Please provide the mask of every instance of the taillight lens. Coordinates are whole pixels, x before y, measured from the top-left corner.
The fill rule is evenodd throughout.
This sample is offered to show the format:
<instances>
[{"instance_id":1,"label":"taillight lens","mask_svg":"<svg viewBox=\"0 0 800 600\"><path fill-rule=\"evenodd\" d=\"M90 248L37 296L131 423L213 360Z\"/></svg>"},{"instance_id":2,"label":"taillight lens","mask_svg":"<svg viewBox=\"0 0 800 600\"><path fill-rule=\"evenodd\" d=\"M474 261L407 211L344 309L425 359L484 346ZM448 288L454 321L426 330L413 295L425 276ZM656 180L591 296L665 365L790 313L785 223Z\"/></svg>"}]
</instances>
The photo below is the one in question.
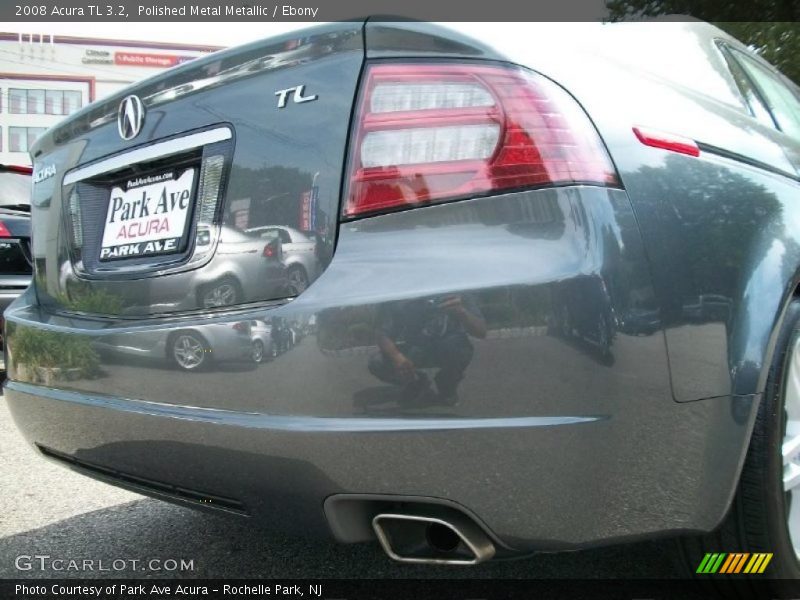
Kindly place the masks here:
<instances>
[{"instance_id":1,"label":"taillight lens","mask_svg":"<svg viewBox=\"0 0 800 600\"><path fill-rule=\"evenodd\" d=\"M274 239L269 241L264 247L261 255L265 258L281 258L281 246L278 240Z\"/></svg>"},{"instance_id":2,"label":"taillight lens","mask_svg":"<svg viewBox=\"0 0 800 600\"><path fill-rule=\"evenodd\" d=\"M0 238L10 238L11 234L4 222L0 221Z\"/></svg>"},{"instance_id":3,"label":"taillight lens","mask_svg":"<svg viewBox=\"0 0 800 600\"><path fill-rule=\"evenodd\" d=\"M349 217L450 199L486 194L497 191L566 183L617 184L616 173L592 123L575 100L561 88L543 76L514 67L470 65L413 65L381 64L369 66L361 95L349 163L348 192L343 215Z\"/></svg>"},{"instance_id":4,"label":"taillight lens","mask_svg":"<svg viewBox=\"0 0 800 600\"><path fill-rule=\"evenodd\" d=\"M249 334L251 330L250 324L247 322L237 322L232 325L234 330L240 333Z\"/></svg>"}]
</instances>

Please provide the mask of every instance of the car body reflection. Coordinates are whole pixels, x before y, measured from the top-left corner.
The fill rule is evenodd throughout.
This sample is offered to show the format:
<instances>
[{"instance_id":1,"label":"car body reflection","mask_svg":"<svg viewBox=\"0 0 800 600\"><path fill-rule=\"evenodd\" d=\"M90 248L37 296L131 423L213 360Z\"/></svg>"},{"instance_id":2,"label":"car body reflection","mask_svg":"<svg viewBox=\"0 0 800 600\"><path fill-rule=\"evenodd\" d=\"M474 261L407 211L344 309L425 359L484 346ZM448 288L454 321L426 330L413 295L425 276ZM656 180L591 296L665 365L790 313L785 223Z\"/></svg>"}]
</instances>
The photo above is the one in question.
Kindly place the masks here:
<instances>
[{"instance_id":1,"label":"car body reflection","mask_svg":"<svg viewBox=\"0 0 800 600\"><path fill-rule=\"evenodd\" d=\"M209 282L197 281L195 288L199 305L208 308L230 305L263 297L263 294L277 295L288 286L285 267L282 262L282 250L279 240L273 239L263 240L257 236L247 235L231 227L223 227L214 270ZM196 272L205 273L207 268Z\"/></svg>"},{"instance_id":2,"label":"car body reflection","mask_svg":"<svg viewBox=\"0 0 800 600\"><path fill-rule=\"evenodd\" d=\"M727 322L731 314L731 299L723 295L708 293L704 293L690 299L683 305L682 310L684 321L691 323L704 323L714 321Z\"/></svg>"},{"instance_id":3,"label":"car body reflection","mask_svg":"<svg viewBox=\"0 0 800 600\"><path fill-rule=\"evenodd\" d=\"M277 356L277 349L272 337L272 327L262 320L250 320L252 350L251 355L253 362L257 363L261 363L271 359Z\"/></svg>"},{"instance_id":4,"label":"car body reflection","mask_svg":"<svg viewBox=\"0 0 800 600\"><path fill-rule=\"evenodd\" d=\"M660 312L657 308L635 307L631 307L622 314L618 319L618 328L620 332L630 335L652 335L661 329L662 323Z\"/></svg>"},{"instance_id":5,"label":"car body reflection","mask_svg":"<svg viewBox=\"0 0 800 600\"><path fill-rule=\"evenodd\" d=\"M572 338L588 344L596 350L603 359L611 358L612 345L617 331L617 319L613 309L606 282L600 276L576 277L556 285L554 295L557 319L556 328L558 333L568 338Z\"/></svg>"},{"instance_id":6,"label":"car body reflection","mask_svg":"<svg viewBox=\"0 0 800 600\"><path fill-rule=\"evenodd\" d=\"M160 330L134 336L126 334L110 335L94 341L93 346L98 352L106 356L129 357L133 356L165 362L168 366L184 371L201 371L209 368L214 364L229 361L248 361L251 357L252 346L250 321L239 321L231 323L217 323L183 329L166 331Z\"/></svg>"},{"instance_id":7,"label":"car body reflection","mask_svg":"<svg viewBox=\"0 0 800 600\"><path fill-rule=\"evenodd\" d=\"M282 261L286 268L289 284L294 294L300 294L321 274L321 267L318 255L318 245L316 237L312 232L302 232L289 226L267 225L244 230L246 234L256 236L264 239L277 238L280 242L282 250Z\"/></svg>"}]
</instances>

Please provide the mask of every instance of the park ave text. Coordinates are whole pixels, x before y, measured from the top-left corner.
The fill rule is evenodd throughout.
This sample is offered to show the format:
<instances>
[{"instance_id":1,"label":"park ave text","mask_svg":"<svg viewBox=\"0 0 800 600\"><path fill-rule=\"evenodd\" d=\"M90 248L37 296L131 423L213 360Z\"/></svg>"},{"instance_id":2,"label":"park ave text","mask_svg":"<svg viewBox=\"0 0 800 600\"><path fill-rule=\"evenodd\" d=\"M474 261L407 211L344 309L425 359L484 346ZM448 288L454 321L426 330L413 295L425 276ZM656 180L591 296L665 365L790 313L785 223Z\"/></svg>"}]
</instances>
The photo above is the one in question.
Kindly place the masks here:
<instances>
[{"instance_id":1,"label":"park ave text","mask_svg":"<svg viewBox=\"0 0 800 600\"><path fill-rule=\"evenodd\" d=\"M17 584L15 588L15 594L29 597L50 595L57 596L89 596L99 597L120 595L131 597L203 597L211 594L229 596L293 597L297 598L306 597L318 598L322 596L322 584L226 584L222 585L170 584L133 584L121 583L104 585L68 584L58 584L39 585Z\"/></svg>"}]
</instances>

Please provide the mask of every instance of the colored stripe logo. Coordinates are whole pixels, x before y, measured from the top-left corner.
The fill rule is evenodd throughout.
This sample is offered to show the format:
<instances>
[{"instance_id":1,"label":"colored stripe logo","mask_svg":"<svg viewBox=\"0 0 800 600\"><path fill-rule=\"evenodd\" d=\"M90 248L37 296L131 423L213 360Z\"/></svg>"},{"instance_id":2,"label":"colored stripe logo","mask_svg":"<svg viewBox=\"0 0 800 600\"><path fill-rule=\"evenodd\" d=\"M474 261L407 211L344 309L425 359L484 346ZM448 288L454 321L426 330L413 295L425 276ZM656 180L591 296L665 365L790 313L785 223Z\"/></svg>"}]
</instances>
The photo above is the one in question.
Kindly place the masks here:
<instances>
[{"instance_id":1,"label":"colored stripe logo","mask_svg":"<svg viewBox=\"0 0 800 600\"><path fill-rule=\"evenodd\" d=\"M737 574L741 573L748 574L762 574L773 557L773 553L706 553L696 571L699 574Z\"/></svg>"}]
</instances>

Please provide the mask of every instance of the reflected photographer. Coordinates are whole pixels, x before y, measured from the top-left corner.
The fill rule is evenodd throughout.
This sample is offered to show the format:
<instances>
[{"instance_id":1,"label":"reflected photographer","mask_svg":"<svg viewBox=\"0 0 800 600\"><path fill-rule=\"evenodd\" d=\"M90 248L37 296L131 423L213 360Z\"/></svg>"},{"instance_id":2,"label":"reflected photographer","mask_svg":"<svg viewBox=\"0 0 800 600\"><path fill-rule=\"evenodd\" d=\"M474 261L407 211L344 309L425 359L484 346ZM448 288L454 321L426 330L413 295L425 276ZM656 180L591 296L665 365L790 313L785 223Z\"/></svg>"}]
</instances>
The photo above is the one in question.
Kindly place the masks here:
<instances>
[{"instance_id":1,"label":"reflected photographer","mask_svg":"<svg viewBox=\"0 0 800 600\"><path fill-rule=\"evenodd\" d=\"M402 387L402 403L407 404L439 403L455 407L459 400L457 388L475 352L469 337L486 338L486 323L472 296L466 294L400 302L387 306L379 313L377 332L378 353L369 360L369 371L382 381ZM430 377L423 369L439 369L434 377L436 392L432 389Z\"/></svg>"}]
</instances>

